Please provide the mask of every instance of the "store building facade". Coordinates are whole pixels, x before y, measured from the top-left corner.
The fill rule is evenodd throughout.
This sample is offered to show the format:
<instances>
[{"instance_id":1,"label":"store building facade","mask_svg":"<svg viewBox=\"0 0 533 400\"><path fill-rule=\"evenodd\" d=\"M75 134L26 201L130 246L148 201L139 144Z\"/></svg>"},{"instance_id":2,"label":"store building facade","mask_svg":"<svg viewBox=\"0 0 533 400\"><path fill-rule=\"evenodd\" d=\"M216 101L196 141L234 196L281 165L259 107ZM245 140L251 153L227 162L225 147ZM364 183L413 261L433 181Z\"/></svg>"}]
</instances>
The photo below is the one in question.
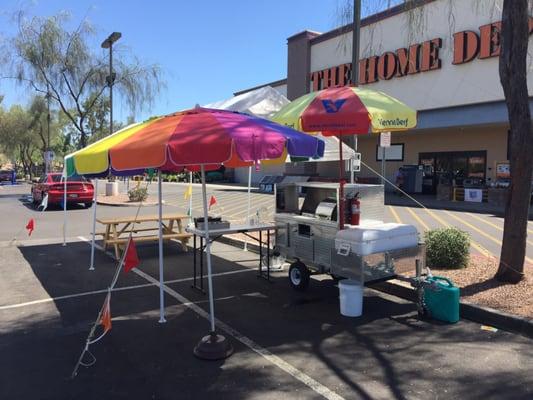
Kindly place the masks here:
<instances>
[{"instance_id":1,"label":"store building facade","mask_svg":"<svg viewBox=\"0 0 533 400\"><path fill-rule=\"evenodd\" d=\"M398 168L404 165L426 165L424 192L436 193L439 182L447 177L460 186L464 179L473 184L483 182L486 186L505 174L508 157L508 118L498 71L498 57L500 50L501 0L427 0L419 2L417 7L407 10L403 4L362 20L360 62L357 70L360 87L383 91L419 111L417 129L400 133L392 132L392 145L386 153L386 177L392 179ZM287 79L268 83L292 100L308 92L334 86L350 84L352 71L351 58L352 27L347 26L325 33L305 31L289 37L287 43ZM381 154L378 150L379 135L370 134L358 136L358 149L365 165L358 174L358 178L364 180L378 179L371 169L381 171ZM317 164L314 172L324 176L336 174L336 167L327 163ZM533 87L533 73L528 71L528 86ZM309 173L310 166L302 167Z\"/></svg>"}]
</instances>

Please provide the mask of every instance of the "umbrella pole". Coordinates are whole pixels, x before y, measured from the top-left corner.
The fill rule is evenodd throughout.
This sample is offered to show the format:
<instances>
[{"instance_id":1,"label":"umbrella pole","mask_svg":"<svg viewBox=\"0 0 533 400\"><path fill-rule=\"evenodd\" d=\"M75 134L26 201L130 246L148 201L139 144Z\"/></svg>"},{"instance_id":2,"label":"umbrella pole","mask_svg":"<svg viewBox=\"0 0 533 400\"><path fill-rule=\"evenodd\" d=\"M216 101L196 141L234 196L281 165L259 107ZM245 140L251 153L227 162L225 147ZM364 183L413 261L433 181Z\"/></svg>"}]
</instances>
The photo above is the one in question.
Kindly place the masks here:
<instances>
[{"instance_id":1,"label":"umbrella pole","mask_svg":"<svg viewBox=\"0 0 533 400\"><path fill-rule=\"evenodd\" d=\"M63 241L62 246L66 246L66 240L67 218L67 177L66 160L65 163L63 173L63 186L64 184L63 191L64 189L63 198L63 214L64 218L63 229Z\"/></svg>"},{"instance_id":2,"label":"umbrella pole","mask_svg":"<svg viewBox=\"0 0 533 400\"><path fill-rule=\"evenodd\" d=\"M342 230L344 229L344 222L345 218L344 213L345 206L344 191L344 164L342 150L342 144L341 135L338 136L339 140L339 202L338 213L339 229Z\"/></svg>"},{"instance_id":3,"label":"umbrella pole","mask_svg":"<svg viewBox=\"0 0 533 400\"><path fill-rule=\"evenodd\" d=\"M192 192L193 174L191 170L189 173L189 185L191 189L191 192L189 198L189 220L190 224L193 224L194 220L193 219L193 215L192 204L193 206Z\"/></svg>"},{"instance_id":4,"label":"umbrella pole","mask_svg":"<svg viewBox=\"0 0 533 400\"><path fill-rule=\"evenodd\" d=\"M250 225L250 221L251 201L251 186L252 168L250 165L248 168L248 187L247 212L247 218L246 222L249 226ZM248 238L246 238L245 241L244 247L244 251L248 250L247 246L248 242Z\"/></svg>"},{"instance_id":5,"label":"umbrella pole","mask_svg":"<svg viewBox=\"0 0 533 400\"><path fill-rule=\"evenodd\" d=\"M208 276L209 307L210 309L209 315L210 319L211 334L215 332L214 305L213 295L212 278L211 253L211 242L209 237L208 220L208 215L207 198L205 178L205 169L203 165L201 167L202 189L203 204L204 220L204 227L203 229L205 234L206 248L206 252Z\"/></svg>"},{"instance_id":6,"label":"umbrella pole","mask_svg":"<svg viewBox=\"0 0 533 400\"><path fill-rule=\"evenodd\" d=\"M92 231L91 252L91 258L89 270L94 270L94 264L95 244L95 240L96 218L97 206L98 188L98 180L96 177L94 187L93 215L92 224Z\"/></svg>"},{"instance_id":7,"label":"umbrella pole","mask_svg":"<svg viewBox=\"0 0 533 400\"><path fill-rule=\"evenodd\" d=\"M205 168L203 164L201 166L202 193L203 201L203 226L202 230L206 245L206 252L208 279L209 311L210 332L207 336L203 337L194 349L194 354L199 358L209 360L215 360L227 358L233 353L233 348L224 336L216 333L214 310L213 288L212 279L211 250L211 242L209 234L208 219L208 212L206 186L205 179Z\"/></svg>"},{"instance_id":8,"label":"umbrella pole","mask_svg":"<svg viewBox=\"0 0 533 400\"><path fill-rule=\"evenodd\" d=\"M159 270L160 304L160 316L159 323L166 323L164 305L164 281L163 258L163 236L162 213L162 192L161 173L158 169L158 212L159 226L158 224L159 232L158 231L159 238L158 242L159 246Z\"/></svg>"}]
</instances>

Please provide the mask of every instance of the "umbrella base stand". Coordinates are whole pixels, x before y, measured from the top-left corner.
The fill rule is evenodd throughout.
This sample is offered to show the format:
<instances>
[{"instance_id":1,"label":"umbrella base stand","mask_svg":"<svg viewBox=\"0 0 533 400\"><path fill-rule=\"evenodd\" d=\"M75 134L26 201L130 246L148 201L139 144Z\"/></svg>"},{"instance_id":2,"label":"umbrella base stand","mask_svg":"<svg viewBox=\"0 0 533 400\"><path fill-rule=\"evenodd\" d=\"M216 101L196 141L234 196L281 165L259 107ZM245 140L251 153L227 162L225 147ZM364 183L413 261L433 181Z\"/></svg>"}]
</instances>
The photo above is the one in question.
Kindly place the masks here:
<instances>
[{"instance_id":1,"label":"umbrella base stand","mask_svg":"<svg viewBox=\"0 0 533 400\"><path fill-rule=\"evenodd\" d=\"M229 341L222 335L213 332L208 335L203 337L194 349L194 354L197 358L205 360L219 360L224 359L230 356L234 351L233 347Z\"/></svg>"}]
</instances>

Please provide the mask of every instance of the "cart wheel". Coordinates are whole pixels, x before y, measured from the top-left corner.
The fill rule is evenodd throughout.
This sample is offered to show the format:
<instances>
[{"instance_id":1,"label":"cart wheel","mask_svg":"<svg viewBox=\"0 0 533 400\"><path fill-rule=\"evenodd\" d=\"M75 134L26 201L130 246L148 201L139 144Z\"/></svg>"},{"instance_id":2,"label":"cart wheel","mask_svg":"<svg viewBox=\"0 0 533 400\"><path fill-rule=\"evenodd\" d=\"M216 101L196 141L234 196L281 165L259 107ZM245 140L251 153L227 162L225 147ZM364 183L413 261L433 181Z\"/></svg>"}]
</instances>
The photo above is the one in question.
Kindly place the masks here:
<instances>
[{"instance_id":1,"label":"cart wheel","mask_svg":"<svg viewBox=\"0 0 533 400\"><path fill-rule=\"evenodd\" d=\"M305 291L309 284L310 277L310 273L307 267L303 263L299 262L295 262L290 265L289 271L289 281L292 288L298 291Z\"/></svg>"}]
</instances>

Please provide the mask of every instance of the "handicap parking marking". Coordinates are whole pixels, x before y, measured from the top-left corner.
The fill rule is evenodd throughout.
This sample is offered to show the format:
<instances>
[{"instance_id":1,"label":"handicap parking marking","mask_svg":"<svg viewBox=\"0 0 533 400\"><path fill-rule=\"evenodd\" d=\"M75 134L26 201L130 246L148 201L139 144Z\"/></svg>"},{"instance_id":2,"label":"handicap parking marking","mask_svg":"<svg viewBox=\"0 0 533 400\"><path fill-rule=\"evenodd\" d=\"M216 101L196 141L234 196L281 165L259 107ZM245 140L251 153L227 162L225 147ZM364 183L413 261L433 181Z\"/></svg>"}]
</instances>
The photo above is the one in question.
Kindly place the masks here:
<instances>
[{"instance_id":1,"label":"handicap parking marking","mask_svg":"<svg viewBox=\"0 0 533 400\"><path fill-rule=\"evenodd\" d=\"M261 346L235 329L215 317L216 326L227 334L231 336L243 344L251 350L304 384L318 394L329 400L344 400L344 398L338 394L287 362ZM209 320L209 313L188 299L171 288L164 284L163 288L166 293L171 296L206 320ZM133 269L134 272L148 281L159 287L160 285L158 280L140 270Z\"/></svg>"}]
</instances>

